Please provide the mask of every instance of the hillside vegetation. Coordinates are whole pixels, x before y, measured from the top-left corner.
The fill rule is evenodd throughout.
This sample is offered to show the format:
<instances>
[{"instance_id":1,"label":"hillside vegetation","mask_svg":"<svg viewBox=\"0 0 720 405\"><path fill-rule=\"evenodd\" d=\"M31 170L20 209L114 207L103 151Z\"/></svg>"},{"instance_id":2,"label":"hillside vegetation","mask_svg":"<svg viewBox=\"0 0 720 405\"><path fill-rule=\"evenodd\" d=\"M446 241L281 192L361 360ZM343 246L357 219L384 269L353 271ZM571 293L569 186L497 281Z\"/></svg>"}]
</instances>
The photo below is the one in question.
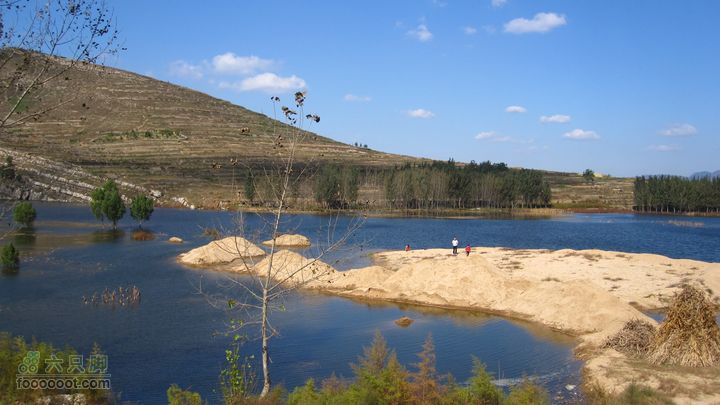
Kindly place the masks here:
<instances>
[{"instance_id":1,"label":"hillside vegetation","mask_svg":"<svg viewBox=\"0 0 720 405\"><path fill-rule=\"evenodd\" d=\"M243 184L250 169L259 173L285 152L275 141L289 128L272 118L186 88L117 69L90 65L80 65L67 70L67 61L14 49L4 49L15 54L8 63L0 68L0 80L14 74L19 68L31 73L42 64L50 63L61 75L47 83L22 105L17 114L31 114L53 106L58 107L16 126L5 127L0 135L0 159L12 155L19 174L33 191L14 192L14 197L71 200L86 200L91 190L108 178L116 179L124 194L151 193L159 198L159 205L195 205L210 208L228 207L235 201L244 201ZM360 146L347 145L313 133L309 133L298 146L296 160L299 166L311 168L307 172L312 175L327 164L356 167L359 171L359 187L357 199L376 208L388 208L383 179L388 168L428 164L431 160L384 153ZM624 180L606 184L605 178L592 185L585 185L580 175L546 173L554 196L559 196L558 202L617 209L632 207L632 182ZM313 180L294 189L298 208L311 208L315 204ZM5 89L2 97L7 106L15 99L11 89Z\"/></svg>"}]
</instances>

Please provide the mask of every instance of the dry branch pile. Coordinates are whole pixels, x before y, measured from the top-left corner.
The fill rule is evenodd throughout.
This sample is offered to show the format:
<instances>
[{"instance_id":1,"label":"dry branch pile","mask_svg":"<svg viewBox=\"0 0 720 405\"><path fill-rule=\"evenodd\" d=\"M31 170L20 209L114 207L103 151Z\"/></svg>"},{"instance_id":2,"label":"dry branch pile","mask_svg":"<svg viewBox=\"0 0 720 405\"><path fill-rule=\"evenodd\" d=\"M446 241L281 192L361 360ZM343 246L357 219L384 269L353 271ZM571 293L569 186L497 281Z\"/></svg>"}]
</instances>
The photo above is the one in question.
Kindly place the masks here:
<instances>
[{"instance_id":1,"label":"dry branch pile","mask_svg":"<svg viewBox=\"0 0 720 405\"><path fill-rule=\"evenodd\" d=\"M646 356L650 346L656 333L655 326L646 321L638 319L634 319L627 322L619 332L605 341L603 347L608 348L612 348L631 357L642 358Z\"/></svg>"},{"instance_id":2,"label":"dry branch pile","mask_svg":"<svg viewBox=\"0 0 720 405\"><path fill-rule=\"evenodd\" d=\"M676 365L696 367L706 367L720 364L720 328L715 319L715 305L711 302L703 291L695 287L686 285L673 299L668 311L666 320L662 323L649 349L648 358L651 363L657 364Z\"/></svg>"}]
</instances>

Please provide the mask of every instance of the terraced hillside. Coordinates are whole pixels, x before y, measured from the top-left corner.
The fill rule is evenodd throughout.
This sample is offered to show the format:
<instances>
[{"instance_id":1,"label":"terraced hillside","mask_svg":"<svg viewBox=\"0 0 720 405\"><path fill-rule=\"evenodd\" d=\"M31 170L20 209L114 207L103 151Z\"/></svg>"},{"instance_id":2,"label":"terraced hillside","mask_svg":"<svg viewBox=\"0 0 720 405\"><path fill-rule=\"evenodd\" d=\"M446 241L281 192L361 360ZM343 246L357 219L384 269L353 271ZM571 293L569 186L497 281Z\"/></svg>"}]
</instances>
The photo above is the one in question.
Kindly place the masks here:
<instances>
[{"instance_id":1,"label":"terraced hillside","mask_svg":"<svg viewBox=\"0 0 720 405\"><path fill-rule=\"evenodd\" d=\"M20 126L7 128L0 138L1 147L79 166L93 176L113 177L150 188L160 189L170 195L196 194L208 198L212 196L228 198L233 178L233 168L229 163L230 158L238 158L236 174L244 172L243 168L265 165L284 150L275 147L276 136L289 128L268 117L190 89L113 68L80 67L68 70L59 79L48 83L42 91L42 99L33 98L25 109L30 113L69 99L68 103ZM297 160L302 163L338 162L368 166L386 166L420 159L383 153L340 143L315 134L311 134L298 146ZM0 71L0 79L5 78L15 70L11 63ZM66 62L60 59L52 59L58 72ZM26 55L18 53L16 64ZM46 58L41 55L30 55L34 58Z\"/></svg>"},{"instance_id":2,"label":"terraced hillside","mask_svg":"<svg viewBox=\"0 0 720 405\"><path fill-rule=\"evenodd\" d=\"M32 190L21 193L24 197L42 195L49 199L86 200L90 190L109 177L118 180L126 194L152 191L162 205L194 205L212 208L223 207L236 198L248 168L266 167L285 151L275 144L278 135L285 134L289 127L271 118L196 91L117 69L94 66L69 66L67 61L14 49L0 51L14 53L10 63L0 66L0 82L7 84L19 65L23 64L26 73L32 73L44 66L59 76L34 93L20 107L18 116L44 110L49 106L59 106L46 113L17 125L0 128L0 160L10 155ZM301 165L319 166L329 162L364 167L367 174L360 188L359 200L376 203L378 208L383 207L384 196L382 176L376 175L385 167L422 162L426 159L384 153L341 143L313 133L307 133L304 143L298 145L297 162ZM567 173L546 173L553 190L553 201L569 208L586 208L592 206L613 209L628 209L632 201L632 181L628 179L600 179L593 185L586 185L580 175ZM17 98L9 86L0 86L3 111ZM312 186L304 183L296 193L312 204ZM236 166L230 165L230 159L237 159Z\"/></svg>"}]
</instances>

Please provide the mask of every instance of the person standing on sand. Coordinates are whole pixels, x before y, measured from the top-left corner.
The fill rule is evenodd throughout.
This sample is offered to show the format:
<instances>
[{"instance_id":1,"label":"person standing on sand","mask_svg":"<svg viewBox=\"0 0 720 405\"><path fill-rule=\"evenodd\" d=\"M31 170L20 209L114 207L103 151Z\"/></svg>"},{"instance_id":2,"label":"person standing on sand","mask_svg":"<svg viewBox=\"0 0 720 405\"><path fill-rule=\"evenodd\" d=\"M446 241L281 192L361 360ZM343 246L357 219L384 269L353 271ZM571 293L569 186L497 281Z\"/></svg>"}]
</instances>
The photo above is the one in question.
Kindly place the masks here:
<instances>
[{"instance_id":1,"label":"person standing on sand","mask_svg":"<svg viewBox=\"0 0 720 405\"><path fill-rule=\"evenodd\" d=\"M459 242L457 239L457 237L454 237L452 241L453 255L457 255L457 248L459 244Z\"/></svg>"},{"instance_id":2,"label":"person standing on sand","mask_svg":"<svg viewBox=\"0 0 720 405\"><path fill-rule=\"evenodd\" d=\"M408 244L406 244L405 249L406 252L409 252L411 249L410 245Z\"/></svg>"},{"instance_id":3,"label":"person standing on sand","mask_svg":"<svg viewBox=\"0 0 720 405\"><path fill-rule=\"evenodd\" d=\"M469 255L471 251L471 246L469 245L468 244L465 248L466 257L469 256Z\"/></svg>"}]
</instances>

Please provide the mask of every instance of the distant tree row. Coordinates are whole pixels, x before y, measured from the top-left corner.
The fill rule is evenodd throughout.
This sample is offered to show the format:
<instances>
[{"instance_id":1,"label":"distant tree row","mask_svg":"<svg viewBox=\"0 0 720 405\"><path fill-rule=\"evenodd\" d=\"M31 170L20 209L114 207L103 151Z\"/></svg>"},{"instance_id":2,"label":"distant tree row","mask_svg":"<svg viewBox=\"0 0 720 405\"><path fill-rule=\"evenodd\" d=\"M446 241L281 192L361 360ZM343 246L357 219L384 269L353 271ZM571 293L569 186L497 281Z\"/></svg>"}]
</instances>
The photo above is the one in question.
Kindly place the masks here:
<instances>
[{"instance_id":1,"label":"distant tree row","mask_svg":"<svg viewBox=\"0 0 720 405\"><path fill-rule=\"evenodd\" d=\"M356 167L345 166L325 165L320 169L316 175L314 188L315 200L325 208L330 208L334 209L343 208L348 208L355 203L358 197L359 181L359 171Z\"/></svg>"},{"instance_id":2,"label":"distant tree row","mask_svg":"<svg viewBox=\"0 0 720 405\"><path fill-rule=\"evenodd\" d=\"M550 187L541 171L509 169L505 163L495 163L487 162L458 165L452 159L446 162L438 161L413 165L407 164L391 168L366 168L344 165L325 164L314 170L306 170L313 174L303 180L304 185L294 184L291 191L294 199L312 195L314 201L323 209L347 209L357 207L360 187L379 188L381 193L371 202L376 208L432 210L476 208L482 207L501 208L538 208L550 206L551 197ZM249 170L245 179L244 196L250 203L267 201L265 196L273 191L275 179L264 176L255 176ZM368 200L363 204L372 204Z\"/></svg>"},{"instance_id":3,"label":"distant tree row","mask_svg":"<svg viewBox=\"0 0 720 405\"><path fill-rule=\"evenodd\" d=\"M473 208L484 207L505 208L528 207L526 208L545 207L550 204L551 194L549 184L545 181L542 172L533 170L511 170L503 163L484 162L479 164L474 162L459 167L452 159L447 162L436 162L414 166L408 165L388 170L385 175L384 184L386 199L391 208L435 210L449 208Z\"/></svg>"},{"instance_id":4,"label":"distant tree row","mask_svg":"<svg viewBox=\"0 0 720 405\"><path fill-rule=\"evenodd\" d=\"M675 176L649 176L645 177L636 177L634 185L634 209L643 212L716 212L720 211L720 179L691 179Z\"/></svg>"}]
</instances>

